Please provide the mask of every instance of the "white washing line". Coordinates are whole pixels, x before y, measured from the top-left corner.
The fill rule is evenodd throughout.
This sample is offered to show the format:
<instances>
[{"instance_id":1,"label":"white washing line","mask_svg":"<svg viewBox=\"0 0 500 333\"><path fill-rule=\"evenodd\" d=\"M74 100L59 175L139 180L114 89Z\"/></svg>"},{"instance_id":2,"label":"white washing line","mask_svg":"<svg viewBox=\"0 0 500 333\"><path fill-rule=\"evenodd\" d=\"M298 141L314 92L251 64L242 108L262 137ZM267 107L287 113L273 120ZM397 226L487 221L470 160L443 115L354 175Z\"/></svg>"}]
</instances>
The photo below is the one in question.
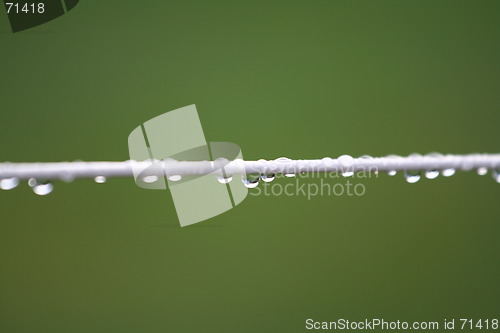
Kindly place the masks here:
<instances>
[{"instance_id":1,"label":"white washing line","mask_svg":"<svg viewBox=\"0 0 500 333\"><path fill-rule=\"evenodd\" d=\"M134 177L134 170L142 170L141 176L154 175L197 175L214 173L220 175L222 167L225 175L248 174L282 174L340 172L346 175L358 172L386 172L391 175L401 171L411 172L426 171L430 172L440 171L446 176L458 171L478 170L479 174L486 174L490 170L494 172L498 181L498 173L500 169L500 154L441 155L437 154L432 154L424 156L414 154L407 157L392 156L373 158L368 156L353 158L347 155L343 155L336 159L329 158L306 160L293 160L285 158L279 158L275 160L268 160L249 161L237 160L231 161L220 159L213 162L207 161L176 161L169 159L161 161L147 161L139 162L130 160L121 162L68 162L46 163L0 163L0 179L16 178L18 180L34 179L47 180L71 180L79 178L112 177Z\"/></svg>"}]
</instances>

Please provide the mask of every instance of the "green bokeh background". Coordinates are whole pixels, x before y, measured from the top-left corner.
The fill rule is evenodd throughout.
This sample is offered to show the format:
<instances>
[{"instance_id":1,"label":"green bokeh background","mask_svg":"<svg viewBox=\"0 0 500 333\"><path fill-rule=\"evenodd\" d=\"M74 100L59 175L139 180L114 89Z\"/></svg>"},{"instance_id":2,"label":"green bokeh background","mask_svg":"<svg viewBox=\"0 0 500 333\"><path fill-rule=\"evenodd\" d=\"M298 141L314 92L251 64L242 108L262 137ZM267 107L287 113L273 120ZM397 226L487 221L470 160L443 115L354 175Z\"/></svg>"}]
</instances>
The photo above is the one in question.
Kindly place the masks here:
<instances>
[{"instance_id":1,"label":"green bokeh background","mask_svg":"<svg viewBox=\"0 0 500 333\"><path fill-rule=\"evenodd\" d=\"M238 142L246 159L335 157L342 154L380 156L390 154L499 152L500 1L149 1L82 1L71 12L42 26L12 34L4 11L0 15L0 161L127 160L127 137L131 130L152 117L185 105L196 104L208 141ZM87 180L55 184L55 191L45 198L34 195L26 184L0 194L0 332L304 332L306 318L321 320L380 318L388 320L439 320L457 318L489 319L500 317L500 254L499 187L491 178L471 172L408 185L401 175L360 181L367 186L364 197L249 196L238 208L194 226L180 229L169 192L138 189L131 179L114 179L100 185Z\"/></svg>"}]
</instances>

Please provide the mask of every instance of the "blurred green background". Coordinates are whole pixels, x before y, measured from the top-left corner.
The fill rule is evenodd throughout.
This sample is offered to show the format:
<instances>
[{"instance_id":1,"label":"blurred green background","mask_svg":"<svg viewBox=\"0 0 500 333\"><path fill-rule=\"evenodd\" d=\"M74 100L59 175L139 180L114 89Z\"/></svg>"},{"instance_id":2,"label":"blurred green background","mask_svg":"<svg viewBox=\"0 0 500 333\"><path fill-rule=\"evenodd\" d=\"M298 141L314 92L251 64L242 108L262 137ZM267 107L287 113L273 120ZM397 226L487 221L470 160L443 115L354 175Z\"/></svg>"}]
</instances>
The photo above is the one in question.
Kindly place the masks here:
<instances>
[{"instance_id":1,"label":"blurred green background","mask_svg":"<svg viewBox=\"0 0 500 333\"><path fill-rule=\"evenodd\" d=\"M301 158L422 153L436 151L444 153L499 152L500 1L148 1L82 1L71 12L43 25L13 35L4 12L0 12L0 161L128 160L127 136L133 128L158 114L196 103L208 141L238 142L246 159ZM250 196L235 209L197 225L180 229L169 192L138 189L131 179L113 179L102 185L82 179L69 184L57 182L53 194L43 197L35 196L25 183L15 190L0 192L0 332L304 332L306 318L321 320L380 318L395 320L491 319L500 317L500 248L499 187L492 178L469 172L408 185L401 176L364 180L366 195L359 197Z\"/></svg>"}]
</instances>

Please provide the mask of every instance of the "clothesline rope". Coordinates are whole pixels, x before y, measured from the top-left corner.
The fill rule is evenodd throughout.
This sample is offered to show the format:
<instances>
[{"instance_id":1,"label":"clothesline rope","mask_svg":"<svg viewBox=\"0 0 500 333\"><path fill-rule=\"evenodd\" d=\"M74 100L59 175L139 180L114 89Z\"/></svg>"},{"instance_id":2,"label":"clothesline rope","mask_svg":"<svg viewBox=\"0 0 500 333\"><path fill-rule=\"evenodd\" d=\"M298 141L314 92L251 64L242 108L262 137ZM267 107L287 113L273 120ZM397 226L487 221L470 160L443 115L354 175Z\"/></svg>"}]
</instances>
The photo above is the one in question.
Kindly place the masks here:
<instances>
[{"instance_id":1,"label":"clothesline rope","mask_svg":"<svg viewBox=\"0 0 500 333\"><path fill-rule=\"evenodd\" d=\"M496 181L500 167L500 154L439 155L437 154L421 155L414 154L406 157L393 155L374 158L367 155L357 158L346 155L335 158L326 157L321 159L301 160L294 160L282 157L274 160L265 160L251 161L218 159L214 161L177 161L170 159L150 161L94 162L21 163L0 162L0 179L3 183L8 179L24 180L38 179L46 181L55 180L67 181L79 178L92 178L99 182L107 178L122 177L133 177L134 169L145 170L144 176L159 174L170 176L200 175L213 173L217 175L274 174L285 174L290 175L303 173L340 172L346 177L358 172L385 172L391 175L401 171L442 173L445 177L457 171L465 171L476 170L480 174L485 174L489 171L493 171Z\"/></svg>"}]
</instances>

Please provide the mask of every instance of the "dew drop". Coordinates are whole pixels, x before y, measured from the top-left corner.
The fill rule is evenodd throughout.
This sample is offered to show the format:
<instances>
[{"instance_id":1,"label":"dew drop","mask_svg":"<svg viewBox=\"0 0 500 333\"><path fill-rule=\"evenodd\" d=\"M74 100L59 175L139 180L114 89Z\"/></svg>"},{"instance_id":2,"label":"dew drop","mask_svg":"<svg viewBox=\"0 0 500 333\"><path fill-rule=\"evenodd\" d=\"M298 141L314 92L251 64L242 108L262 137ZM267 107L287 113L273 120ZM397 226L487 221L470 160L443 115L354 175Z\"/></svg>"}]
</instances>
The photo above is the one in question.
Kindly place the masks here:
<instances>
[{"instance_id":1,"label":"dew drop","mask_svg":"<svg viewBox=\"0 0 500 333\"><path fill-rule=\"evenodd\" d=\"M286 157L280 157L274 160L277 162L288 162L292 160Z\"/></svg>"},{"instance_id":2,"label":"dew drop","mask_svg":"<svg viewBox=\"0 0 500 333\"><path fill-rule=\"evenodd\" d=\"M259 177L249 176L243 176L242 179L242 181L245 187L250 188L255 188L258 186L259 182Z\"/></svg>"},{"instance_id":3,"label":"dew drop","mask_svg":"<svg viewBox=\"0 0 500 333\"><path fill-rule=\"evenodd\" d=\"M292 160L286 157L282 157L275 159L275 162L282 163L287 163L292 161ZM295 177L295 173L288 171L290 172L284 172L285 177Z\"/></svg>"},{"instance_id":4,"label":"dew drop","mask_svg":"<svg viewBox=\"0 0 500 333\"><path fill-rule=\"evenodd\" d=\"M10 190L16 188L19 184L19 179L15 177L11 177L13 178L5 178L0 180L0 189L5 190Z\"/></svg>"},{"instance_id":5,"label":"dew drop","mask_svg":"<svg viewBox=\"0 0 500 333\"><path fill-rule=\"evenodd\" d=\"M219 183L224 184L229 184L227 183L231 182L232 178L231 176L228 177L218 176L216 177Z\"/></svg>"},{"instance_id":6,"label":"dew drop","mask_svg":"<svg viewBox=\"0 0 500 333\"><path fill-rule=\"evenodd\" d=\"M398 173L397 172L396 170L391 170L387 171L387 174L390 176L394 176Z\"/></svg>"},{"instance_id":7,"label":"dew drop","mask_svg":"<svg viewBox=\"0 0 500 333\"><path fill-rule=\"evenodd\" d=\"M31 187L35 187L33 186L37 185L37 180L35 178L30 178L28 181L28 185Z\"/></svg>"},{"instance_id":8,"label":"dew drop","mask_svg":"<svg viewBox=\"0 0 500 333\"><path fill-rule=\"evenodd\" d=\"M44 196L50 194L53 190L53 184L49 182L45 183L38 183L31 187L36 195Z\"/></svg>"},{"instance_id":9,"label":"dew drop","mask_svg":"<svg viewBox=\"0 0 500 333\"><path fill-rule=\"evenodd\" d=\"M425 172L425 177L428 179L434 179L438 177L439 175L439 171L437 170L429 170Z\"/></svg>"},{"instance_id":10,"label":"dew drop","mask_svg":"<svg viewBox=\"0 0 500 333\"><path fill-rule=\"evenodd\" d=\"M143 179L144 182L147 183L153 183L157 181L158 181L159 177L155 175L148 175L150 176L145 176Z\"/></svg>"},{"instance_id":11,"label":"dew drop","mask_svg":"<svg viewBox=\"0 0 500 333\"><path fill-rule=\"evenodd\" d=\"M405 178L408 183L415 183L419 181L421 177L420 172L416 171L405 171Z\"/></svg>"},{"instance_id":12,"label":"dew drop","mask_svg":"<svg viewBox=\"0 0 500 333\"><path fill-rule=\"evenodd\" d=\"M174 181L180 181L182 179L181 175L171 175L167 177L168 179L168 180L176 182Z\"/></svg>"},{"instance_id":13,"label":"dew drop","mask_svg":"<svg viewBox=\"0 0 500 333\"><path fill-rule=\"evenodd\" d=\"M342 176L345 177L350 177L354 175L354 172L352 171L344 171L346 172L342 172Z\"/></svg>"},{"instance_id":14,"label":"dew drop","mask_svg":"<svg viewBox=\"0 0 500 333\"><path fill-rule=\"evenodd\" d=\"M497 183L500 183L500 171L498 168L496 171L495 169L492 173L493 178L494 178Z\"/></svg>"},{"instance_id":15,"label":"dew drop","mask_svg":"<svg viewBox=\"0 0 500 333\"><path fill-rule=\"evenodd\" d=\"M348 155L342 155L338 157L338 160L342 167L345 168L349 168L353 166L354 162L354 160L352 156Z\"/></svg>"},{"instance_id":16,"label":"dew drop","mask_svg":"<svg viewBox=\"0 0 500 333\"><path fill-rule=\"evenodd\" d=\"M452 168L447 168L449 169L445 169L442 171L442 175L445 177L450 177L454 175L456 171L456 170Z\"/></svg>"},{"instance_id":17,"label":"dew drop","mask_svg":"<svg viewBox=\"0 0 500 333\"><path fill-rule=\"evenodd\" d=\"M275 178L275 174L261 174L261 176L260 177L262 181L267 182L272 182Z\"/></svg>"},{"instance_id":18,"label":"dew drop","mask_svg":"<svg viewBox=\"0 0 500 333\"><path fill-rule=\"evenodd\" d=\"M96 176L94 179L96 183L105 183L107 180L108 179L104 176Z\"/></svg>"},{"instance_id":19,"label":"dew drop","mask_svg":"<svg viewBox=\"0 0 500 333\"><path fill-rule=\"evenodd\" d=\"M264 173L260 174L260 179L265 182L272 182L275 178L275 174L273 173L265 174L267 173ZM260 159L257 161L262 162L266 162L268 161L264 159Z\"/></svg>"},{"instance_id":20,"label":"dew drop","mask_svg":"<svg viewBox=\"0 0 500 333\"><path fill-rule=\"evenodd\" d=\"M487 174L488 173L488 169L484 167L479 168L477 170L477 174L481 176L483 176Z\"/></svg>"},{"instance_id":21,"label":"dew drop","mask_svg":"<svg viewBox=\"0 0 500 333\"><path fill-rule=\"evenodd\" d=\"M354 161L353 157L349 155L342 155L338 157L338 161L341 165L342 173L341 173L343 177L350 177L354 175L352 168Z\"/></svg>"}]
</instances>

